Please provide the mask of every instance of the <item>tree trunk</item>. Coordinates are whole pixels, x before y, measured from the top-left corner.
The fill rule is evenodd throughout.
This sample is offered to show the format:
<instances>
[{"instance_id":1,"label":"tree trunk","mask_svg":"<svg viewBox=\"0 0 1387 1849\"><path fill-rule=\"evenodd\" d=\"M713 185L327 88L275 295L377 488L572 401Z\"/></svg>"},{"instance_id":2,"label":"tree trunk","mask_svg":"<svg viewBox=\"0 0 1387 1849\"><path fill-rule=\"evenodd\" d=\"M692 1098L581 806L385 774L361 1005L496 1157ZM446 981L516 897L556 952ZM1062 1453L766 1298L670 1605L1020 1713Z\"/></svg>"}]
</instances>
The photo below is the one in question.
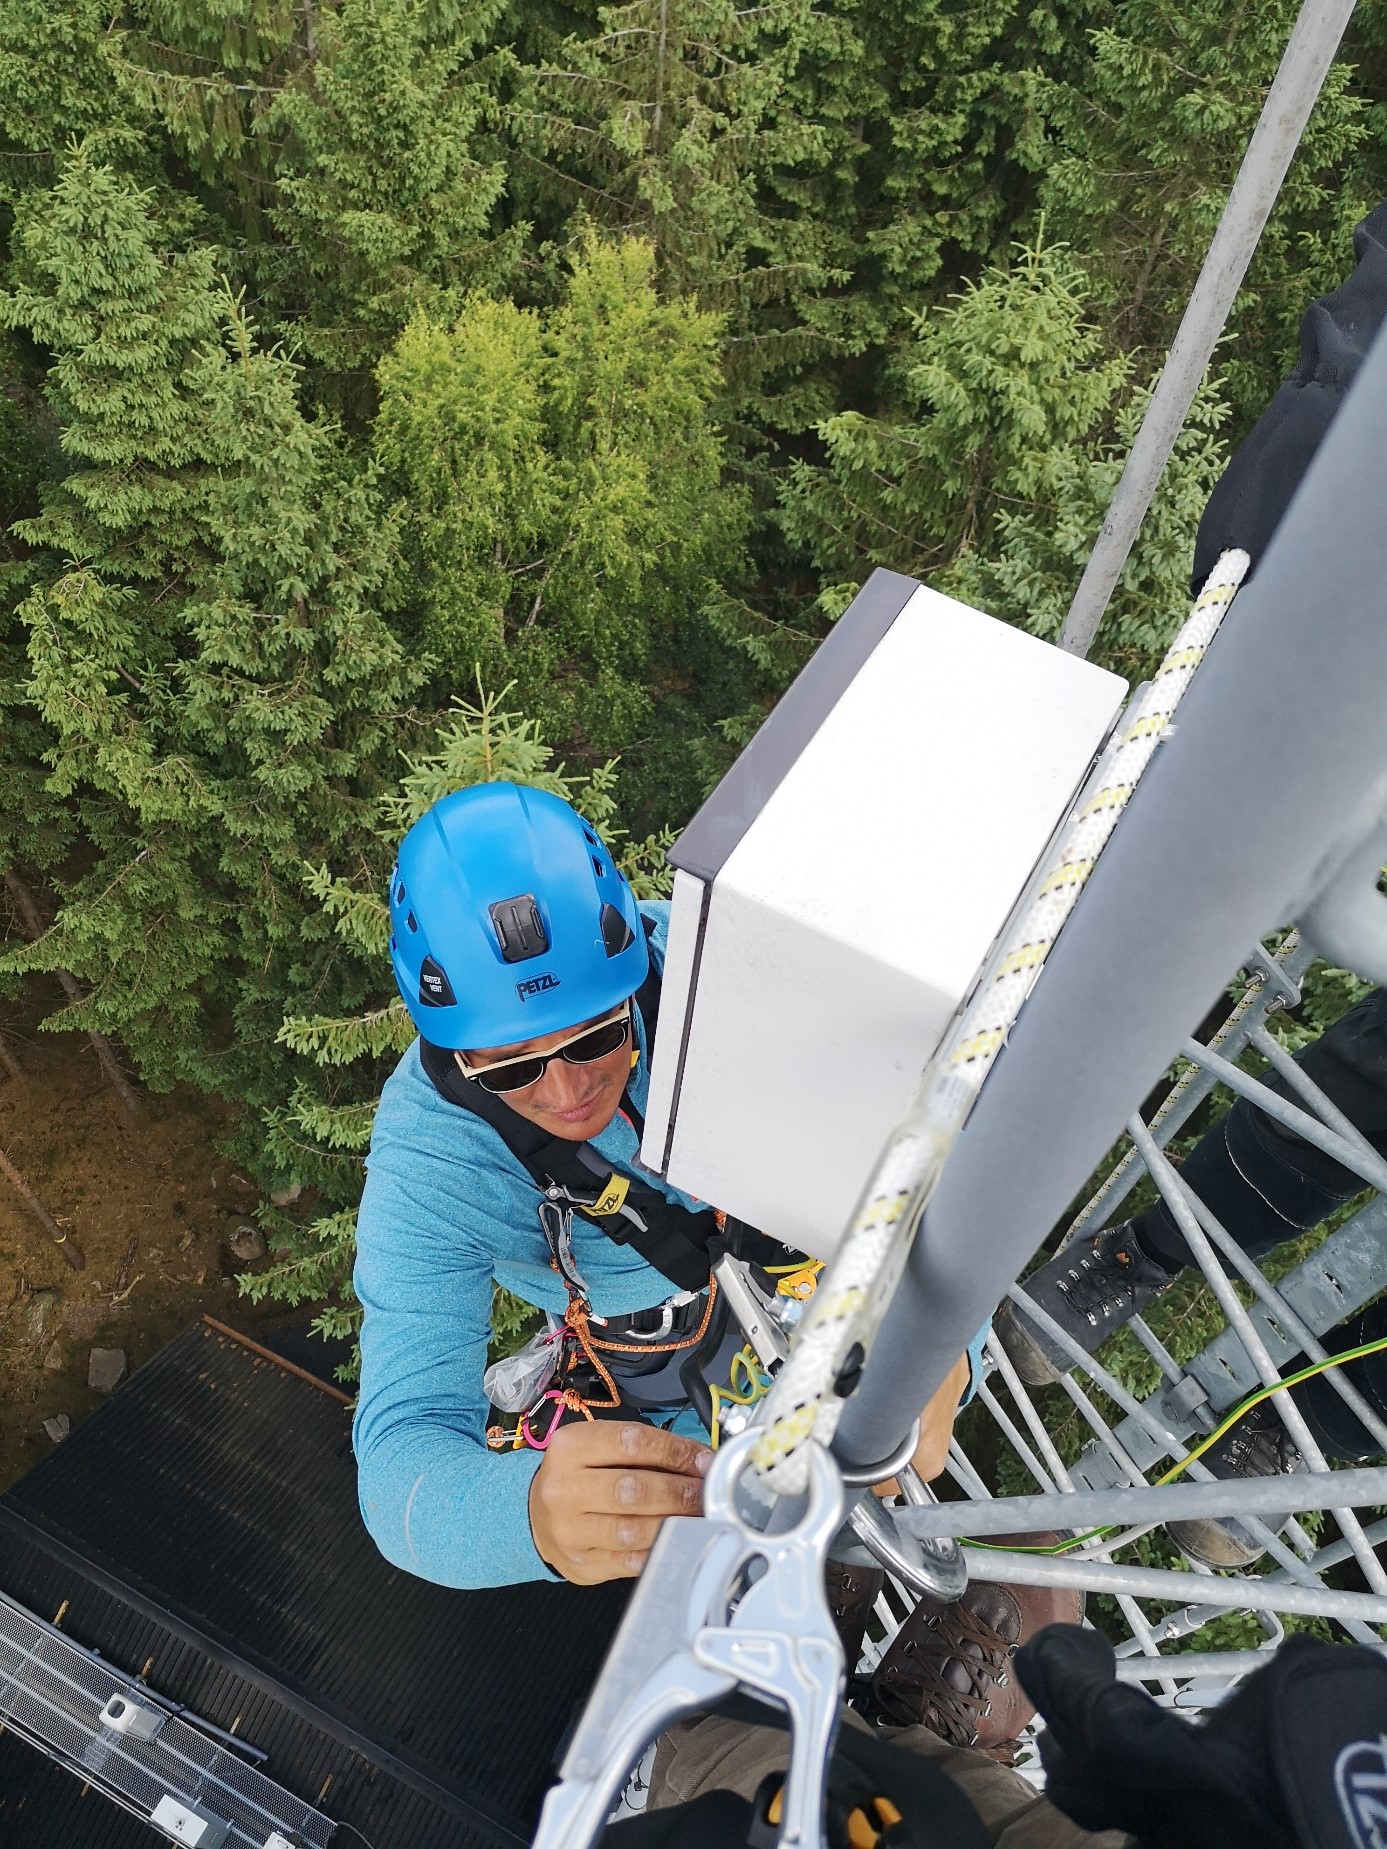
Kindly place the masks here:
<instances>
[{"instance_id":1,"label":"tree trunk","mask_svg":"<svg viewBox=\"0 0 1387 1849\"><path fill-rule=\"evenodd\" d=\"M10 1048L6 1039L0 1033L0 1067L9 1078L21 1081L25 1076L22 1068Z\"/></svg>"},{"instance_id":2,"label":"tree trunk","mask_svg":"<svg viewBox=\"0 0 1387 1849\"><path fill-rule=\"evenodd\" d=\"M129 1115L138 1116L139 1099L119 1062L108 1038L97 1030L88 1030L88 1037L103 1071ZM33 896L13 869L7 869L5 876L6 888L18 911L28 936L33 942L43 935L45 927ZM54 972L70 1002L78 1002L84 999L84 991L69 971L59 969Z\"/></svg>"},{"instance_id":3,"label":"tree trunk","mask_svg":"<svg viewBox=\"0 0 1387 1849\"><path fill-rule=\"evenodd\" d=\"M73 1270L81 1270L85 1264L85 1257L80 1247L62 1229L52 1217L27 1182L4 1153L0 1151L0 1172L20 1196L34 1218L38 1220L53 1241L58 1246L65 1261Z\"/></svg>"}]
</instances>

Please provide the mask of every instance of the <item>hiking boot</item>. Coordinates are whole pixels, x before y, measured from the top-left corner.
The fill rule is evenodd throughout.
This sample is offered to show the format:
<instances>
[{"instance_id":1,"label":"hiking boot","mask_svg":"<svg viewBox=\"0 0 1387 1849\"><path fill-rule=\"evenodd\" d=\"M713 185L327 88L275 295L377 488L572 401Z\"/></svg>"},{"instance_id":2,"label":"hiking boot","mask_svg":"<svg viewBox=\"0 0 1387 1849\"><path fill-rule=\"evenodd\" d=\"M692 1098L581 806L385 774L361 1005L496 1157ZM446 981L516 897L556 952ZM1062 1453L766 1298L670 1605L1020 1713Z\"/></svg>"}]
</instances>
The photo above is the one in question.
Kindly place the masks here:
<instances>
[{"instance_id":1,"label":"hiking boot","mask_svg":"<svg viewBox=\"0 0 1387 1849\"><path fill-rule=\"evenodd\" d=\"M922 1597L889 1646L870 1681L870 1716L897 1725L922 1725L956 1747L979 1747L1004 1764L1013 1763L1017 1738L1037 1712L1015 1677L1012 1660L1018 1648L1047 1624L1083 1622L1083 1597L1079 1592L1062 1588L1013 1586L979 1581L970 1584L960 1600L950 1605ZM992 1536L994 1546L1011 1541L1037 1547L1058 1542L1057 1534Z\"/></svg>"},{"instance_id":2,"label":"hiking boot","mask_svg":"<svg viewBox=\"0 0 1387 1849\"><path fill-rule=\"evenodd\" d=\"M884 1583L884 1570L878 1565L866 1566L851 1565L829 1557L825 1571L826 1587L830 1608L843 1650L847 1677L851 1682L861 1658L867 1623Z\"/></svg>"},{"instance_id":3,"label":"hiking boot","mask_svg":"<svg viewBox=\"0 0 1387 1849\"><path fill-rule=\"evenodd\" d=\"M1130 1221L1077 1241L1024 1281L1024 1289L1088 1354L1095 1354L1104 1342L1165 1289L1176 1275L1148 1257L1135 1238ZM1008 1297L994 1317L994 1330L1022 1380L1033 1387L1054 1383L1071 1364L1060 1349Z\"/></svg>"},{"instance_id":4,"label":"hiking boot","mask_svg":"<svg viewBox=\"0 0 1387 1849\"><path fill-rule=\"evenodd\" d=\"M1301 1454L1271 1405L1266 1402L1253 1408L1201 1458L1215 1477L1222 1479L1269 1477L1306 1469ZM1166 1533L1190 1560L1215 1568L1242 1568L1260 1558L1265 1551L1236 1520L1205 1518L1166 1524ZM1265 1515L1260 1518L1274 1533L1284 1525L1287 1516Z\"/></svg>"}]
</instances>

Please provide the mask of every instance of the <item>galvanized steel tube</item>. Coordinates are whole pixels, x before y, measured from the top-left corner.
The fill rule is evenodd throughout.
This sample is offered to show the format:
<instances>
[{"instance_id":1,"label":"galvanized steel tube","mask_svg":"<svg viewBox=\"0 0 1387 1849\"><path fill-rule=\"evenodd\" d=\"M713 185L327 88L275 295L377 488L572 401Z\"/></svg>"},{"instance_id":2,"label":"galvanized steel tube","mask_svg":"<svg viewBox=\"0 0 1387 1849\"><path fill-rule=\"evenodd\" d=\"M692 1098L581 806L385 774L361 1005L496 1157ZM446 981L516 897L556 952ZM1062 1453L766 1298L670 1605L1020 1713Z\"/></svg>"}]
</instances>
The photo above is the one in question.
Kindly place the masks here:
<instances>
[{"instance_id":1,"label":"galvanized steel tube","mask_svg":"<svg viewBox=\"0 0 1387 1849\"><path fill-rule=\"evenodd\" d=\"M1057 1529L1084 1531L1093 1528L1266 1514L1278 1517L1325 1506L1327 1490L1339 1504L1356 1508L1387 1503L1387 1466L1334 1471L1328 1477L1303 1471L1275 1477L1239 1478L1159 1486L1137 1485L1099 1491L1066 1491L992 1499L986 1502L952 1502L893 1509L896 1525L919 1538L964 1537L1045 1532ZM1190 1581L1183 1577L1181 1597L1189 1597Z\"/></svg>"},{"instance_id":2,"label":"galvanized steel tube","mask_svg":"<svg viewBox=\"0 0 1387 1849\"><path fill-rule=\"evenodd\" d=\"M1025 1586L1051 1586L1174 1602L1190 1599L1191 1574L996 1551L970 1550L970 1576L977 1580ZM1387 1622L1387 1596L1334 1590L1320 1585L1295 1586L1280 1580L1210 1576L1198 1578L1199 1604L1221 1609L1269 1611L1377 1623Z\"/></svg>"}]
</instances>

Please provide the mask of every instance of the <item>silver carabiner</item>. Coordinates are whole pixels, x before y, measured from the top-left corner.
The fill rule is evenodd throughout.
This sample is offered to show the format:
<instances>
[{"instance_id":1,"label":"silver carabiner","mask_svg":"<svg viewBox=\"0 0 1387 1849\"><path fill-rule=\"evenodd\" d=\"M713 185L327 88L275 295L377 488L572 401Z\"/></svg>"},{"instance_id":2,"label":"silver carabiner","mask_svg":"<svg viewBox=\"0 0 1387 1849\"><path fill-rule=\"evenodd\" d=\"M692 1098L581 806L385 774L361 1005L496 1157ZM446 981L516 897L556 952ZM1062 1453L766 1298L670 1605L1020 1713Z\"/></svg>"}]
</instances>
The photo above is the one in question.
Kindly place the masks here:
<instances>
[{"instance_id":1,"label":"silver carabiner","mask_svg":"<svg viewBox=\"0 0 1387 1849\"><path fill-rule=\"evenodd\" d=\"M704 1487L704 1516L666 1518L562 1764L560 1779L545 1800L533 1849L590 1849L604 1827L631 1767L654 1738L678 1718L710 1707L740 1685L786 1709L791 1723L791 1752L780 1838L781 1849L822 1849L827 1770L836 1732L845 1677L843 1655L827 1598L823 1576L828 1546L841 1524L845 1496L836 1464L822 1447L811 1443L808 1503L793 1526L775 1535L754 1528L737 1507L736 1489L759 1433L750 1430L721 1445Z\"/></svg>"}]
</instances>

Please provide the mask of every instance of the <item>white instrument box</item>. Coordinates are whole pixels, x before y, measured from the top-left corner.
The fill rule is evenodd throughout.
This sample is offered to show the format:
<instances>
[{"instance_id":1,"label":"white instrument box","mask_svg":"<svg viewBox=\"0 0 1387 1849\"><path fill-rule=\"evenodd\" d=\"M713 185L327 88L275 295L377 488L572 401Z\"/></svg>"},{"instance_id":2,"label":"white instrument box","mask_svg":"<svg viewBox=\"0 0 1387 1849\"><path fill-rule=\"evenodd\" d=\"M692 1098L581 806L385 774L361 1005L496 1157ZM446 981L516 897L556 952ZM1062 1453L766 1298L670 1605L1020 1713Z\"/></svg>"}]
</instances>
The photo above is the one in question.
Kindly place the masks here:
<instances>
[{"instance_id":1,"label":"white instrument box","mask_svg":"<svg viewBox=\"0 0 1387 1849\"><path fill-rule=\"evenodd\" d=\"M876 571L671 850L675 892L641 1161L677 1185L791 1244L826 1257L838 1240L877 1153L902 1112L1110 732L1127 690L1120 678L896 573Z\"/></svg>"}]
</instances>

